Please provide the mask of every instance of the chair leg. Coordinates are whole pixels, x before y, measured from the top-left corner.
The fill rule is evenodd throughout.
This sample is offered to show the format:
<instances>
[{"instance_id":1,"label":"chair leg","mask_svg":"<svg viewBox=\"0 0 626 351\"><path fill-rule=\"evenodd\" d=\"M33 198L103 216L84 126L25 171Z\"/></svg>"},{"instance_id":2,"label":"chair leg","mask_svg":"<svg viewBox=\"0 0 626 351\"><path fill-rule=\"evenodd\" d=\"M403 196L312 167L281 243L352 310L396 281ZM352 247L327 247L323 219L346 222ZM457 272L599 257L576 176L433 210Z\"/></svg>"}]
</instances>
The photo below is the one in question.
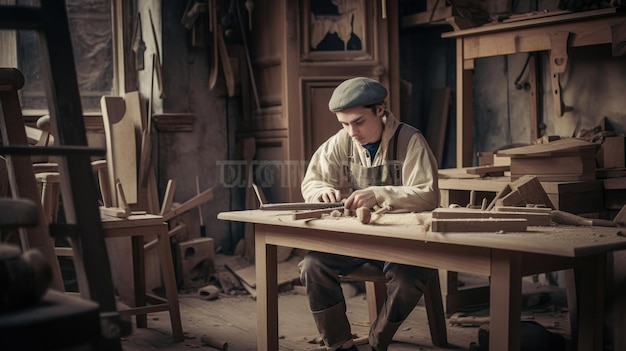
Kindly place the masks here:
<instances>
[{"instance_id":1,"label":"chair leg","mask_svg":"<svg viewBox=\"0 0 626 351\"><path fill-rule=\"evenodd\" d=\"M174 341L180 341L184 340L181 320L177 287L169 238L169 234L166 226L164 224L164 231L159 231L158 238L158 244L161 258L161 268L165 290L169 308L169 311Z\"/></svg>"},{"instance_id":2,"label":"chair leg","mask_svg":"<svg viewBox=\"0 0 626 351\"><path fill-rule=\"evenodd\" d=\"M372 325L377 317L379 312L382 308L387 296L387 287L385 282L381 281L365 281L366 293L367 302L370 325Z\"/></svg>"},{"instance_id":3,"label":"chair leg","mask_svg":"<svg viewBox=\"0 0 626 351\"><path fill-rule=\"evenodd\" d=\"M134 303L135 307L141 307L146 306L147 302L146 293L145 262L145 258L143 245L144 237L142 236L134 236L131 238L132 248L133 271L134 293ZM147 314L138 314L135 316L136 320L136 324L137 328L147 328Z\"/></svg>"},{"instance_id":4,"label":"chair leg","mask_svg":"<svg viewBox=\"0 0 626 351\"><path fill-rule=\"evenodd\" d=\"M426 284L426 288L424 292L424 301L428 319L432 342L434 346L443 346L447 345L447 335L446 322L438 273L433 275L428 280Z\"/></svg>"}]
</instances>

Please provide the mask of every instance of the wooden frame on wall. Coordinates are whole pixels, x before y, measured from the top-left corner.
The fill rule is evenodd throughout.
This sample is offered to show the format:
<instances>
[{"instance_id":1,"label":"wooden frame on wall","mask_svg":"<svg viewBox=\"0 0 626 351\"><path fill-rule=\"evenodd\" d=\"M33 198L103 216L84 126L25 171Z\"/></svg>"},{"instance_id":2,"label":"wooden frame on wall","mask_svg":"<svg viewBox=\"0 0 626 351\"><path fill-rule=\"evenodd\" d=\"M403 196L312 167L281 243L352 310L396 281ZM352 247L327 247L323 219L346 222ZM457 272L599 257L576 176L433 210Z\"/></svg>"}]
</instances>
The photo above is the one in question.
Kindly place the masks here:
<instances>
[{"instance_id":1,"label":"wooden frame on wall","mask_svg":"<svg viewBox=\"0 0 626 351\"><path fill-rule=\"evenodd\" d=\"M376 27L366 24L371 20L374 9L371 1L361 0L341 0L339 6L334 7L330 0L305 0L302 5L301 16L302 50L301 57L302 61L339 61L362 60L373 60L375 56L372 51L374 47L372 40L375 34L371 32Z\"/></svg>"}]
</instances>

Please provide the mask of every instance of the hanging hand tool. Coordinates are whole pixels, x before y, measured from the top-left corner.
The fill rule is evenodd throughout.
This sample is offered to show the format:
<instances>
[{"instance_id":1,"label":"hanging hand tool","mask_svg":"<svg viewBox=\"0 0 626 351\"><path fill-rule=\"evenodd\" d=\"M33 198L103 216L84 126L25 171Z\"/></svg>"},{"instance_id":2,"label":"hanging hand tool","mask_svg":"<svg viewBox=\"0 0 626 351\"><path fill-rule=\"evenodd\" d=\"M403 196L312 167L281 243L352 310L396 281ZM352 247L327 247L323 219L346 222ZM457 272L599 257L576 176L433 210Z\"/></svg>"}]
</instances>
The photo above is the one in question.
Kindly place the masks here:
<instances>
[{"instance_id":1,"label":"hanging hand tool","mask_svg":"<svg viewBox=\"0 0 626 351\"><path fill-rule=\"evenodd\" d=\"M254 74L251 61L247 40L247 36L244 29L242 18L238 2L236 2L237 9L237 13L240 25L241 31L241 35L243 40L246 57L246 61L249 72L252 87L256 105L257 110L260 110L261 107L256 84L256 80ZM245 6L248 6L247 1ZM248 15L251 16L251 13Z\"/></svg>"},{"instance_id":2,"label":"hanging hand tool","mask_svg":"<svg viewBox=\"0 0 626 351\"><path fill-rule=\"evenodd\" d=\"M156 32L150 9L149 10L149 15L155 48L156 62L156 69L157 81L159 88L159 97L164 100L165 97L162 68L158 40Z\"/></svg>"},{"instance_id":3,"label":"hanging hand tool","mask_svg":"<svg viewBox=\"0 0 626 351\"><path fill-rule=\"evenodd\" d=\"M226 82L227 92L229 97L233 97L235 94L235 83L234 76L231 65L226 46L224 40L224 34L221 25L217 24L217 46L222 65L224 76Z\"/></svg>"},{"instance_id":4,"label":"hanging hand tool","mask_svg":"<svg viewBox=\"0 0 626 351\"><path fill-rule=\"evenodd\" d=\"M217 24L217 0L209 0L209 31L213 34L212 39L210 45L211 64L209 78L209 89L213 90L216 84L217 80L219 65L219 57L217 43L218 39Z\"/></svg>"},{"instance_id":5,"label":"hanging hand tool","mask_svg":"<svg viewBox=\"0 0 626 351\"><path fill-rule=\"evenodd\" d=\"M142 29L140 13L137 13L137 17L136 21L132 41L132 50L135 55L135 66L136 70L142 70L145 68L144 61L144 53L146 49L146 46L142 36Z\"/></svg>"}]
</instances>

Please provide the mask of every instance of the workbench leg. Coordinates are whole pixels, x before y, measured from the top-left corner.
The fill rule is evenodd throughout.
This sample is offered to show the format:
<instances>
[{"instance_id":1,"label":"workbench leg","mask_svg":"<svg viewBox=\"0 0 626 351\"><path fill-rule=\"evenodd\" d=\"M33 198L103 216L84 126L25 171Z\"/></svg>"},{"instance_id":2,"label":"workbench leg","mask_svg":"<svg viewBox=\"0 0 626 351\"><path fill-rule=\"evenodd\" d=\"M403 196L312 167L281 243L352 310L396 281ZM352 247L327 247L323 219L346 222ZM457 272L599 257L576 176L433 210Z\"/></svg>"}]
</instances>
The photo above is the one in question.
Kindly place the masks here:
<instances>
[{"instance_id":1,"label":"workbench leg","mask_svg":"<svg viewBox=\"0 0 626 351\"><path fill-rule=\"evenodd\" d=\"M255 225L255 249L257 292L257 343L258 351L269 351L278 350L278 294L277 271L277 246L266 244L265 239L265 228L260 225Z\"/></svg>"},{"instance_id":2,"label":"workbench leg","mask_svg":"<svg viewBox=\"0 0 626 351\"><path fill-rule=\"evenodd\" d=\"M491 350L498 350L519 351L521 344L521 299L522 297L521 254L516 252L500 250L492 250L490 298L490 315L491 321L489 335L489 344Z\"/></svg>"},{"instance_id":3,"label":"workbench leg","mask_svg":"<svg viewBox=\"0 0 626 351\"><path fill-rule=\"evenodd\" d=\"M576 303L578 310L578 350L593 350L600 351L604 349L603 340L605 308L604 300L606 268L606 255L602 254L582 259L577 264L575 270L575 277L580 280L576 282L576 289L578 293L578 299Z\"/></svg>"}]
</instances>

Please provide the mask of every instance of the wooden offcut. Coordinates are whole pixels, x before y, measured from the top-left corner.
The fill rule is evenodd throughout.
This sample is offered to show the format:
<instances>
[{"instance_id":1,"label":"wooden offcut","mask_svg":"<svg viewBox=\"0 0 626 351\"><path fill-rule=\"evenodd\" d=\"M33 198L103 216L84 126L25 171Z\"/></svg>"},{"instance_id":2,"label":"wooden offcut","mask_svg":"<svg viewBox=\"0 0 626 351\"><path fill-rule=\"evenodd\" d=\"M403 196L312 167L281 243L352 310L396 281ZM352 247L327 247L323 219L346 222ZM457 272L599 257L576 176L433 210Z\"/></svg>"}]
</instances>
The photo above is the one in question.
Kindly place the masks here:
<instances>
[{"instance_id":1,"label":"wooden offcut","mask_svg":"<svg viewBox=\"0 0 626 351\"><path fill-rule=\"evenodd\" d=\"M483 166L479 166L466 168L466 172L470 174L476 174L480 176L480 177L491 176L495 177L500 176L504 176L505 172L509 171L510 167L507 165L496 166L494 165L487 165Z\"/></svg>"},{"instance_id":2,"label":"wooden offcut","mask_svg":"<svg viewBox=\"0 0 626 351\"><path fill-rule=\"evenodd\" d=\"M524 206L525 202L519 191L515 190L496 200L494 204L501 206Z\"/></svg>"},{"instance_id":3,"label":"wooden offcut","mask_svg":"<svg viewBox=\"0 0 626 351\"><path fill-rule=\"evenodd\" d=\"M552 203L539 181L538 177L534 176L524 176L509 184L511 189L518 192L526 204L539 205L544 205L545 207L549 207L554 208Z\"/></svg>"}]
</instances>

